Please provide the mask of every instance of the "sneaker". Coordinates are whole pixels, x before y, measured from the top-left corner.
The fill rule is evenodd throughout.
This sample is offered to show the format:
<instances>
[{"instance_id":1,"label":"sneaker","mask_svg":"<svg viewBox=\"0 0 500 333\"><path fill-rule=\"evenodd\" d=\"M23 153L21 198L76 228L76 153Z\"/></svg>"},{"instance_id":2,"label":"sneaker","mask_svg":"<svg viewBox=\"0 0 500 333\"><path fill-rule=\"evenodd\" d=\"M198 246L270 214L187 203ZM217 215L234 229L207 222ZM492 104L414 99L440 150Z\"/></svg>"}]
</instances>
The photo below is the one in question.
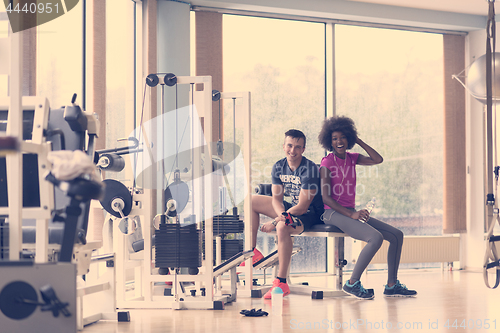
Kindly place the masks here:
<instances>
[{"instance_id":1,"label":"sneaker","mask_svg":"<svg viewBox=\"0 0 500 333\"><path fill-rule=\"evenodd\" d=\"M387 297L412 297L417 295L417 292L414 290L409 290L404 284L400 284L399 280L397 280L395 285L391 287L388 287L388 285L385 285L384 295Z\"/></svg>"},{"instance_id":2,"label":"sneaker","mask_svg":"<svg viewBox=\"0 0 500 333\"><path fill-rule=\"evenodd\" d=\"M363 287L360 281L358 280L352 285L350 285L348 280L345 284L344 283L343 289L345 292L350 294L354 296L359 299L363 299L367 300L372 299L374 298L374 294L372 290L368 290L364 288Z\"/></svg>"},{"instance_id":3,"label":"sneaker","mask_svg":"<svg viewBox=\"0 0 500 333\"><path fill-rule=\"evenodd\" d=\"M283 292L283 296L289 295L290 293L290 289L287 283L281 283L279 279L276 278L273 282L273 285L264 296L264 299L271 299L272 295L271 296L272 290L276 287L277 287L281 288Z\"/></svg>"},{"instance_id":4,"label":"sneaker","mask_svg":"<svg viewBox=\"0 0 500 333\"><path fill-rule=\"evenodd\" d=\"M263 254L256 248L253 250L254 254L252 257L252 264L255 265L256 263L264 258ZM245 262L242 262L240 265L240 267L244 267L245 266Z\"/></svg>"}]
</instances>

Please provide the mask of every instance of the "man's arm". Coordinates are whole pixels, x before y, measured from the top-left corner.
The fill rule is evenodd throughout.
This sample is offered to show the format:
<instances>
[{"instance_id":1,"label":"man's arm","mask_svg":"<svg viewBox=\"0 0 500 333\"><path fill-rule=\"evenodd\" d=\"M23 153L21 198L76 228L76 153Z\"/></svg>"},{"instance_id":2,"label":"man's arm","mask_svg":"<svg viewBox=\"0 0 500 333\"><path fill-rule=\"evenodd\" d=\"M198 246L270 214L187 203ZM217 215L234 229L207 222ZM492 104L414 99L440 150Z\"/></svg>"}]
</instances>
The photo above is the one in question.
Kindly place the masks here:
<instances>
[{"instance_id":1,"label":"man's arm","mask_svg":"<svg viewBox=\"0 0 500 333\"><path fill-rule=\"evenodd\" d=\"M283 203L284 193L284 185L278 185L272 184L272 204L277 216L274 220L276 224L276 222L285 222L286 218L281 214L286 211ZM287 212L293 215L302 215L306 213L318 189L306 190L301 188L299 195L299 203L295 206L291 207ZM275 229L275 227L272 222L268 222L261 227L261 231L265 232L269 232Z\"/></svg>"},{"instance_id":2,"label":"man's arm","mask_svg":"<svg viewBox=\"0 0 500 333\"><path fill-rule=\"evenodd\" d=\"M311 189L307 190L305 189L301 189L299 195L299 200L298 204L292 207L288 210L288 214L289 213L296 216L305 214L309 208L309 207L313 200L317 192L317 189Z\"/></svg>"},{"instance_id":3,"label":"man's arm","mask_svg":"<svg viewBox=\"0 0 500 333\"><path fill-rule=\"evenodd\" d=\"M275 211L278 216L279 217L280 217L282 212L285 212L285 208L283 203L284 195L284 185L272 184L272 204Z\"/></svg>"}]
</instances>

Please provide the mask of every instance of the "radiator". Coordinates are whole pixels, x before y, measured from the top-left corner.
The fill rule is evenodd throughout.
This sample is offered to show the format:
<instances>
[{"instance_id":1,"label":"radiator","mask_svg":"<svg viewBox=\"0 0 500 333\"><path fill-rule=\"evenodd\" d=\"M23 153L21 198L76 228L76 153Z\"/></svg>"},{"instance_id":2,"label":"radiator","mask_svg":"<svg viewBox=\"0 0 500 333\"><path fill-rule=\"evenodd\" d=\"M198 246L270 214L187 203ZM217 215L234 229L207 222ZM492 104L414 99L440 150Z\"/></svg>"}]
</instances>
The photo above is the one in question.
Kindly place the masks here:
<instances>
[{"instance_id":1,"label":"radiator","mask_svg":"<svg viewBox=\"0 0 500 333\"><path fill-rule=\"evenodd\" d=\"M452 262L460 260L460 236L405 236L401 256L401 263L411 263ZM370 263L375 264L387 263L387 253L389 245L388 241L384 241L380 249L375 255Z\"/></svg>"}]
</instances>

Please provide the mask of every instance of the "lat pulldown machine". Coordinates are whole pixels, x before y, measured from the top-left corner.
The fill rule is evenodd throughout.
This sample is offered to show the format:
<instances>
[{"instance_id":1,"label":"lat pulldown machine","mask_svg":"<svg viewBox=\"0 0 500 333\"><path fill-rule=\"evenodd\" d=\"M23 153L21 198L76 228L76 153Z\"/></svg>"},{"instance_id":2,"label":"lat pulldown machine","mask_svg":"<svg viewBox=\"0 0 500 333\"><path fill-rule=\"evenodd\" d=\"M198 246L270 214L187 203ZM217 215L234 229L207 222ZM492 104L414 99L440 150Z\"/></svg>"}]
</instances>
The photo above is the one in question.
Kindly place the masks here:
<instances>
[{"instance_id":1,"label":"lat pulldown machine","mask_svg":"<svg viewBox=\"0 0 500 333\"><path fill-rule=\"evenodd\" d=\"M224 304L236 299L236 266L254 254L250 249L251 239L246 240L248 250L236 254L223 262L213 258L218 257L219 243L214 242L214 227L217 174L227 172L227 165L219 158L213 158L214 147L209 143L212 137L211 105L213 97L210 77L180 77L170 74L150 74L146 79L145 91L160 84L162 114L156 118L140 124L136 134L140 151L134 158L134 186L131 190L113 180L104 180L112 184L101 203L110 214L120 218L132 217L129 221L138 221L137 216L143 216L143 239L132 244L132 253L126 239L118 228L114 226L114 246L117 257L117 307L140 308L208 309L222 309ZM245 134L245 167L247 172L241 179L245 185L245 211L250 212L250 104L249 93L236 94L230 98L242 98L244 107L243 114L248 130ZM176 88L176 99L178 98L177 85L189 85L189 105L169 112L164 111L164 90L168 87ZM161 194L161 213L154 218L149 216L148 197L158 189ZM213 288L214 279L231 270L231 291L226 294L218 284ZM250 216L248 212L245 217L245 230L251 229ZM153 174L159 174L157 184L152 182ZM133 280L127 279L132 274ZM203 118L203 129L200 122Z\"/></svg>"}]
</instances>

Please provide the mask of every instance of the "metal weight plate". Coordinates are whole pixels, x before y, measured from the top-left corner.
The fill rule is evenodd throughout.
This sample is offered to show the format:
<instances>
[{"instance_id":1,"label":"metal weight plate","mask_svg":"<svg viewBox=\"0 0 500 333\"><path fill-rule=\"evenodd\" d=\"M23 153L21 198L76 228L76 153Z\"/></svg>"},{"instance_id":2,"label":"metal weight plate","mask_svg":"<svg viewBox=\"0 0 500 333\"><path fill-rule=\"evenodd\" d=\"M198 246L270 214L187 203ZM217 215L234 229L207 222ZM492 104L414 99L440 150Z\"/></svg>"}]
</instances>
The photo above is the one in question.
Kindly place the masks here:
<instances>
[{"instance_id":1,"label":"metal weight plate","mask_svg":"<svg viewBox=\"0 0 500 333\"><path fill-rule=\"evenodd\" d=\"M186 206L189 200L189 188L187 184L179 180L176 180L165 189L164 202L163 204L165 212L167 209L167 203L170 199L174 199L176 203L176 211L168 212L167 215L172 217L178 215L176 214L182 212Z\"/></svg>"},{"instance_id":2,"label":"metal weight plate","mask_svg":"<svg viewBox=\"0 0 500 333\"><path fill-rule=\"evenodd\" d=\"M17 320L21 320L30 316L36 309L38 301L38 296L36 290L28 283L21 281L14 281L5 286L0 293L0 310L6 317ZM22 302L21 300L25 300L31 303L36 303L34 304L27 304Z\"/></svg>"},{"instance_id":3,"label":"metal weight plate","mask_svg":"<svg viewBox=\"0 0 500 333\"><path fill-rule=\"evenodd\" d=\"M132 207L132 196L126 186L118 181L111 179L107 179L102 182L105 184L104 195L100 202L102 206L107 212L116 217L121 217L120 213L112 209L112 204L113 200L118 198L123 200L125 205L123 209L122 209L124 216L128 216L130 214Z\"/></svg>"}]
</instances>

